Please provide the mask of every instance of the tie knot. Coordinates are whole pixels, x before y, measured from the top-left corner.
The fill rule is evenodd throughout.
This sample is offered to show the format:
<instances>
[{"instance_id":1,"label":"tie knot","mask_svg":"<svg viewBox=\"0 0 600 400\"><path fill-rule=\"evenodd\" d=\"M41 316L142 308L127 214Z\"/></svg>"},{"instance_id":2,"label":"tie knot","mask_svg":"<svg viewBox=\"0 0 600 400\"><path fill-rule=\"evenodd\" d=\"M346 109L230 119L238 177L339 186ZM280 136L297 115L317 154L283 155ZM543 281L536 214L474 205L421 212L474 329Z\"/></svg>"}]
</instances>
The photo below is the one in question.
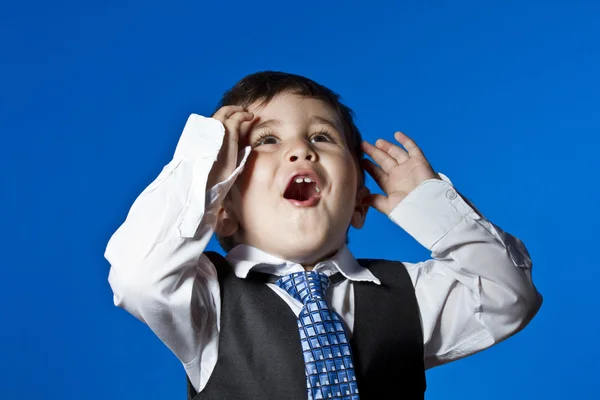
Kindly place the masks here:
<instances>
[{"instance_id":1,"label":"tie knot","mask_svg":"<svg viewBox=\"0 0 600 400\"><path fill-rule=\"evenodd\" d=\"M323 299L326 292L330 284L330 280L325 274L312 271L307 271L303 272L298 272L283 276L275 282L276 285L285 290L293 297L305 304L309 301L319 299Z\"/></svg>"}]
</instances>

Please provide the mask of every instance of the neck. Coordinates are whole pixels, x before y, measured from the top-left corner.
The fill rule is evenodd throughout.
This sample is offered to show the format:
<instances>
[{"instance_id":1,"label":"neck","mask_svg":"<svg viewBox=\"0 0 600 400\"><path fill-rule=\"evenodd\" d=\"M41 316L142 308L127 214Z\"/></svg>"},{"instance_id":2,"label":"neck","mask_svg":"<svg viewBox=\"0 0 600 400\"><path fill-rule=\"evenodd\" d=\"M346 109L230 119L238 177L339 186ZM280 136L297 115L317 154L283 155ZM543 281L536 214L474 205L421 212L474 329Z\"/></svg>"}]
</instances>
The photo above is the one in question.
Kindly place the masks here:
<instances>
[{"instance_id":1,"label":"neck","mask_svg":"<svg viewBox=\"0 0 600 400\"><path fill-rule=\"evenodd\" d=\"M302 264L303 268L307 271L312 271L316 265L317 264L322 261L328 259L332 258L339 250L340 249L333 251L326 255L320 259L312 263L308 264Z\"/></svg>"}]
</instances>

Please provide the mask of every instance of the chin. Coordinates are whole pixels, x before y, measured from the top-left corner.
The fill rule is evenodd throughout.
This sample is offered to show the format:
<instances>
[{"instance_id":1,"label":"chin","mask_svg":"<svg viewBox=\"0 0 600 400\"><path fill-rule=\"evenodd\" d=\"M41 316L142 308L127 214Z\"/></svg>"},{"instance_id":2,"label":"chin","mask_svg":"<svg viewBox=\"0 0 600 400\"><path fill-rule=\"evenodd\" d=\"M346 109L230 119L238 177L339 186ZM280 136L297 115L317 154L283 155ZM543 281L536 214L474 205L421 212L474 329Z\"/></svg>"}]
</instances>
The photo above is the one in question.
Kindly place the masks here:
<instances>
[{"instance_id":1,"label":"chin","mask_svg":"<svg viewBox=\"0 0 600 400\"><path fill-rule=\"evenodd\" d=\"M283 249L286 253L283 258L297 263L304 264L316 263L339 249L342 244L334 244L326 237L318 238L322 240L315 240L315 237L311 237L310 240L300 241L297 240L287 241L288 245Z\"/></svg>"}]
</instances>

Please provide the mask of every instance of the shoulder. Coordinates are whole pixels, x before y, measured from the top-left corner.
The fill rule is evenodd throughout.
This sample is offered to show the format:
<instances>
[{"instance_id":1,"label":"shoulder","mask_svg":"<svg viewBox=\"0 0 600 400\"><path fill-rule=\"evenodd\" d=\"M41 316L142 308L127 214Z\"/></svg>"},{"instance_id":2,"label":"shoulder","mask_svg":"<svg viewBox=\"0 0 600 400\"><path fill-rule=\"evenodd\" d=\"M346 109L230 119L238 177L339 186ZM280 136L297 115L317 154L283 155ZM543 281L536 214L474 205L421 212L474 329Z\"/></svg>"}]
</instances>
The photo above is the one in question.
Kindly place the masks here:
<instances>
[{"instance_id":1,"label":"shoulder","mask_svg":"<svg viewBox=\"0 0 600 400\"><path fill-rule=\"evenodd\" d=\"M203 254L208 257L211 261L216 262L227 262L224 256L217 252L213 251L205 251Z\"/></svg>"},{"instance_id":2,"label":"shoulder","mask_svg":"<svg viewBox=\"0 0 600 400\"><path fill-rule=\"evenodd\" d=\"M391 260L380 259L364 258L360 258L362 259L357 259L358 263L363 267L368 269L372 271L381 269L386 270L392 268L399 268L406 269L403 263L399 261Z\"/></svg>"},{"instance_id":3,"label":"shoulder","mask_svg":"<svg viewBox=\"0 0 600 400\"><path fill-rule=\"evenodd\" d=\"M381 281L388 284L400 284L409 283L412 287L412 282L405 265L400 261L380 259L368 259L357 259L358 263L364 268L366 268Z\"/></svg>"},{"instance_id":4,"label":"shoulder","mask_svg":"<svg viewBox=\"0 0 600 400\"><path fill-rule=\"evenodd\" d=\"M232 272L232 268L229 263L224 256L217 252L213 251L206 251L202 254L214 265L218 276L220 280L221 279L227 276Z\"/></svg>"}]
</instances>

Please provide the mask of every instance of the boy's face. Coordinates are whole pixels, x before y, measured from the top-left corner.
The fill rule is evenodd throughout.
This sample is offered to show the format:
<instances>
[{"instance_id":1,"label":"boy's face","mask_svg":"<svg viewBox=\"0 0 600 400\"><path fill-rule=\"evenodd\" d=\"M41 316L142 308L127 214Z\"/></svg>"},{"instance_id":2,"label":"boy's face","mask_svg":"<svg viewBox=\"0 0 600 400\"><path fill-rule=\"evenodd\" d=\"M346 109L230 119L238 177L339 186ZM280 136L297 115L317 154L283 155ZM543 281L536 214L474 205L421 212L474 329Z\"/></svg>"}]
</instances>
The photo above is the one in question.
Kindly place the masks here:
<instances>
[{"instance_id":1,"label":"boy's face","mask_svg":"<svg viewBox=\"0 0 600 400\"><path fill-rule=\"evenodd\" d=\"M291 94L280 94L265 105L254 104L247 108L255 116L241 145L250 144L253 149L244 170L232 189L226 207L231 216L238 224L237 241L250 245L285 259L308 265L315 263L338 250L345 242L347 229L351 224L359 229L363 224L367 208L362 205L363 196L369 192L366 188L358 189L358 169L342 130L342 126L335 112L323 101Z\"/></svg>"}]
</instances>

